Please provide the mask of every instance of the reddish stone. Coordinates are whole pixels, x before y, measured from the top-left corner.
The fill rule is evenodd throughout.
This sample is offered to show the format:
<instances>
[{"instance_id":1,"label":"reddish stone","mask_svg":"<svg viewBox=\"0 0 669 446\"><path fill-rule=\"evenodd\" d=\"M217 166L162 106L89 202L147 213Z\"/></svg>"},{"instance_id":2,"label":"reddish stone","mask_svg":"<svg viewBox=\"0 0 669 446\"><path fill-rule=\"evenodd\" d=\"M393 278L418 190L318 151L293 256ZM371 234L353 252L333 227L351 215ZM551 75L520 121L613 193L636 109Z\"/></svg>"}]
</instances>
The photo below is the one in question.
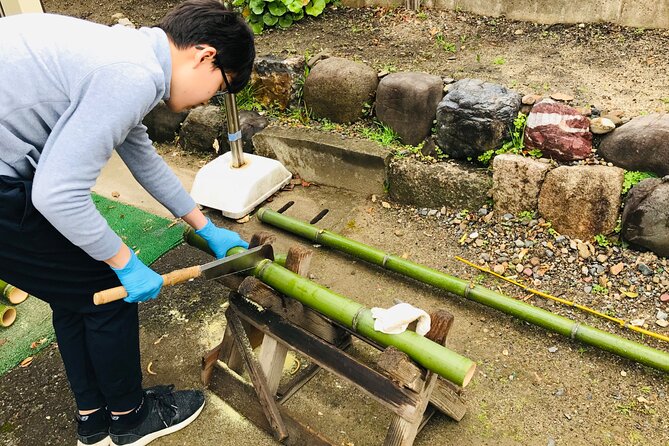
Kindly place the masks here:
<instances>
[{"instance_id":1,"label":"reddish stone","mask_svg":"<svg viewBox=\"0 0 669 446\"><path fill-rule=\"evenodd\" d=\"M660 296L660 301L663 302L669 302L669 294L665 293Z\"/></svg>"},{"instance_id":2,"label":"reddish stone","mask_svg":"<svg viewBox=\"0 0 669 446\"><path fill-rule=\"evenodd\" d=\"M527 150L537 149L541 151L545 157L549 157L559 161L570 161L584 159L591 155L592 147L592 134L589 130L590 122L588 118L582 115L575 109L566 105L548 100L544 100L534 106L528 117L525 133L525 143Z\"/></svg>"}]
</instances>

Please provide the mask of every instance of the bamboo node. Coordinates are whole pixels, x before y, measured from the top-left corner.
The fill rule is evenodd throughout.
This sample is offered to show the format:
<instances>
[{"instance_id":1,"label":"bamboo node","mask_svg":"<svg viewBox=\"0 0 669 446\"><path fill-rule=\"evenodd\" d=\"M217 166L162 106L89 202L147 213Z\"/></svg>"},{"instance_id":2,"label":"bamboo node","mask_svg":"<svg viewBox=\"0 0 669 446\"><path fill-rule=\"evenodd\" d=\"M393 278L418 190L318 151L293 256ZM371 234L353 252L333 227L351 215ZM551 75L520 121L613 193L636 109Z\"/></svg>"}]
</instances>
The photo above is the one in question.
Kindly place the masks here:
<instances>
[{"instance_id":1,"label":"bamboo node","mask_svg":"<svg viewBox=\"0 0 669 446\"><path fill-rule=\"evenodd\" d=\"M359 320L360 316L362 313L366 308L363 306L358 309L358 310L354 316L351 323L351 327L355 332L359 332L357 327Z\"/></svg>"},{"instance_id":2,"label":"bamboo node","mask_svg":"<svg viewBox=\"0 0 669 446\"><path fill-rule=\"evenodd\" d=\"M579 322L575 322L572 327L570 335L571 340L575 339L580 327L581 323Z\"/></svg>"}]
</instances>

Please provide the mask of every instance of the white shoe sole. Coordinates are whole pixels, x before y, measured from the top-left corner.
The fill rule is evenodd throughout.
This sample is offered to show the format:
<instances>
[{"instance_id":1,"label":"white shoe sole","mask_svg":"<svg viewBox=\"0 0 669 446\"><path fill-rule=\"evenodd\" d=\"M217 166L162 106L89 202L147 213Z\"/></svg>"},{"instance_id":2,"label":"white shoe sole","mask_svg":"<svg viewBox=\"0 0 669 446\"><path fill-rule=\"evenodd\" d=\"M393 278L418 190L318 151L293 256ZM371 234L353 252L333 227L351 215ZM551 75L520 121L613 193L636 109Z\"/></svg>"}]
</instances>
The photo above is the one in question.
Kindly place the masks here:
<instances>
[{"instance_id":1,"label":"white shoe sole","mask_svg":"<svg viewBox=\"0 0 669 446\"><path fill-rule=\"evenodd\" d=\"M199 415L204 407L205 403L203 402L199 409L193 413L190 417L179 423L164 429L159 430L145 436L132 443L123 446L143 446L148 444L154 440L163 436L168 435L182 429L187 426L195 420ZM117 446L112 440L109 444L112 446Z\"/></svg>"},{"instance_id":2,"label":"white shoe sole","mask_svg":"<svg viewBox=\"0 0 669 446\"><path fill-rule=\"evenodd\" d=\"M111 442L111 439L108 435L107 437L100 441L94 444L88 445L85 444L78 440L77 442L77 446L110 446L114 443Z\"/></svg>"}]
</instances>

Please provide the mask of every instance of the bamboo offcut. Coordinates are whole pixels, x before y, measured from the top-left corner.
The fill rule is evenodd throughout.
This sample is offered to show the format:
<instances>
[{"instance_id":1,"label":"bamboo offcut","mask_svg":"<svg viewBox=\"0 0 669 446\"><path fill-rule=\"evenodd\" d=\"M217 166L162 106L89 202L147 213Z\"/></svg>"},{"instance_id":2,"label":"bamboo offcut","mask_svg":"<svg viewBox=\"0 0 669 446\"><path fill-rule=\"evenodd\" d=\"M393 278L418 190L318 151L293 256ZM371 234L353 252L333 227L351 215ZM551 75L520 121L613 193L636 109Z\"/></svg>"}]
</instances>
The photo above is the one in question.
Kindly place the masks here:
<instances>
[{"instance_id":1,"label":"bamboo offcut","mask_svg":"<svg viewBox=\"0 0 669 446\"><path fill-rule=\"evenodd\" d=\"M277 291L300 302L336 322L385 347L393 346L405 353L419 364L448 380L463 387L469 383L475 372L476 364L468 358L411 331L391 335L376 331L370 309L359 303L331 291L269 260L264 260L250 273L254 276ZM206 248L206 243L196 234L187 232L184 237L188 243L201 249ZM240 247L229 250L228 255L243 251Z\"/></svg>"},{"instance_id":2,"label":"bamboo offcut","mask_svg":"<svg viewBox=\"0 0 669 446\"><path fill-rule=\"evenodd\" d=\"M28 293L15 287L0 279L0 292L11 304L16 305L26 300L28 296Z\"/></svg>"},{"instance_id":3,"label":"bamboo offcut","mask_svg":"<svg viewBox=\"0 0 669 446\"><path fill-rule=\"evenodd\" d=\"M669 372L669 353L661 351L569 319L477 285L473 287L470 282L384 252L334 233L319 228L302 221L288 217L262 207L257 213L258 218L263 222L295 234L312 241L346 253L358 258L466 298L506 313L546 329L662 371Z\"/></svg>"},{"instance_id":4,"label":"bamboo offcut","mask_svg":"<svg viewBox=\"0 0 669 446\"><path fill-rule=\"evenodd\" d=\"M13 324L16 318L16 310L12 307L0 304L0 327L8 327Z\"/></svg>"}]
</instances>

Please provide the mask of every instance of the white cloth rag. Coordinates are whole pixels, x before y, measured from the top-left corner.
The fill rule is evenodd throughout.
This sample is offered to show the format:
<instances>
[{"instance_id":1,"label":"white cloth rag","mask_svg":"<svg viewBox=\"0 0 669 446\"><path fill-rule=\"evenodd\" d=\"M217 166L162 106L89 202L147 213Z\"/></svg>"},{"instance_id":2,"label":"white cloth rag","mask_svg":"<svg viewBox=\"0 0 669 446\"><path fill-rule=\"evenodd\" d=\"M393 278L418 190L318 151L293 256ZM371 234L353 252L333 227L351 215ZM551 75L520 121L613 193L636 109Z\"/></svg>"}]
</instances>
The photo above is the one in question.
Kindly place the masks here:
<instances>
[{"instance_id":1,"label":"white cloth rag","mask_svg":"<svg viewBox=\"0 0 669 446\"><path fill-rule=\"evenodd\" d=\"M410 323L417 320L416 333L423 336L429 332L431 324L430 316L426 312L407 303L401 303L387 309L375 307L371 309L372 317L375 319L374 330L389 334L398 334L404 332Z\"/></svg>"}]
</instances>

